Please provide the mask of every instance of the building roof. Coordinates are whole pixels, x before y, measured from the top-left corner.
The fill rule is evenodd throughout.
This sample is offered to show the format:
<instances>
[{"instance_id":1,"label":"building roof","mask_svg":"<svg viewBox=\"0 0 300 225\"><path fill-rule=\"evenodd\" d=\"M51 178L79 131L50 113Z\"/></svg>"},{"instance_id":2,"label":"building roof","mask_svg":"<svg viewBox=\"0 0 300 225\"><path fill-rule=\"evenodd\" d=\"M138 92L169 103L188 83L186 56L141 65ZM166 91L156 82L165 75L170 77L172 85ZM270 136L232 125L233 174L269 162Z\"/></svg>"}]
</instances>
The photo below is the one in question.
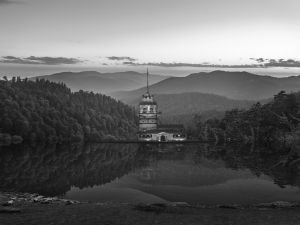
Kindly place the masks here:
<instances>
[{"instance_id":1,"label":"building roof","mask_svg":"<svg viewBox=\"0 0 300 225\"><path fill-rule=\"evenodd\" d=\"M156 105L158 104L154 101L149 102L151 101L142 101L138 104L141 105Z\"/></svg>"},{"instance_id":2,"label":"building roof","mask_svg":"<svg viewBox=\"0 0 300 225\"><path fill-rule=\"evenodd\" d=\"M163 132L170 133L183 133L184 131L185 130L183 125L181 124L171 124L167 125L158 125L157 129L148 130L143 132L144 131L138 132L141 133L159 133Z\"/></svg>"}]
</instances>

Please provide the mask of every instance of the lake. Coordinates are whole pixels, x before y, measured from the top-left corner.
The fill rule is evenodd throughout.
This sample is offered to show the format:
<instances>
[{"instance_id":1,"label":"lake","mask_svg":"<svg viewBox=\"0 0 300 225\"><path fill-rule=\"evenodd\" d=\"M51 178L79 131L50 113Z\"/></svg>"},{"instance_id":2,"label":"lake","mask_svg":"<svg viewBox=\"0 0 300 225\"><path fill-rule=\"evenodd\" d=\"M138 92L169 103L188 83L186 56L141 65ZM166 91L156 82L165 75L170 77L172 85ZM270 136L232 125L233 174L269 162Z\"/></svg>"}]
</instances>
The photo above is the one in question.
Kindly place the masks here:
<instances>
[{"instance_id":1,"label":"lake","mask_svg":"<svg viewBox=\"0 0 300 225\"><path fill-rule=\"evenodd\" d=\"M192 204L250 204L277 201L300 201L300 168L298 163L288 166L282 166L279 162L285 159L289 149L272 150L268 148L238 145L217 146L206 144L118 144L107 143L105 144L81 144L49 146L38 145L34 146L23 145L10 147L0 147L0 191L10 191L36 193L47 196L56 196L83 201L100 202L133 203L141 203L174 202L183 201Z\"/></svg>"}]
</instances>

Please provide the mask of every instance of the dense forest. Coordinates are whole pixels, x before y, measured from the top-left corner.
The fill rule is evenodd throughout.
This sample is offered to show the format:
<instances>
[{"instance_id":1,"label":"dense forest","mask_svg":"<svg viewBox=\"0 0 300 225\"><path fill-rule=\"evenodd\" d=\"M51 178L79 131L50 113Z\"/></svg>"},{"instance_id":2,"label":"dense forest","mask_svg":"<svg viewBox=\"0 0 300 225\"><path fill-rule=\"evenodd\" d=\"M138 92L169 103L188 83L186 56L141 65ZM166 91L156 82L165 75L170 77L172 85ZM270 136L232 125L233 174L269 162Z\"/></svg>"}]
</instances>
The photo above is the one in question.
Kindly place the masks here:
<instances>
[{"instance_id":1,"label":"dense forest","mask_svg":"<svg viewBox=\"0 0 300 225\"><path fill-rule=\"evenodd\" d=\"M110 97L104 95L81 91L73 93L65 84L52 82L42 79L38 79L35 81L13 77L9 82L5 76L4 80L0 80L0 141L7 143L17 143L23 141L61 142L76 141L81 141L126 140L135 138L136 126L136 119L134 109Z\"/></svg>"},{"instance_id":2,"label":"dense forest","mask_svg":"<svg viewBox=\"0 0 300 225\"><path fill-rule=\"evenodd\" d=\"M191 134L203 140L228 141L259 142L263 143L292 142L300 138L300 92L288 94L283 91L274 96L273 100L265 104L256 103L249 109L245 110L233 109L229 111L226 111L224 117L220 119L214 118L203 121L199 115L194 118L196 126L194 130L190 130Z\"/></svg>"}]
</instances>

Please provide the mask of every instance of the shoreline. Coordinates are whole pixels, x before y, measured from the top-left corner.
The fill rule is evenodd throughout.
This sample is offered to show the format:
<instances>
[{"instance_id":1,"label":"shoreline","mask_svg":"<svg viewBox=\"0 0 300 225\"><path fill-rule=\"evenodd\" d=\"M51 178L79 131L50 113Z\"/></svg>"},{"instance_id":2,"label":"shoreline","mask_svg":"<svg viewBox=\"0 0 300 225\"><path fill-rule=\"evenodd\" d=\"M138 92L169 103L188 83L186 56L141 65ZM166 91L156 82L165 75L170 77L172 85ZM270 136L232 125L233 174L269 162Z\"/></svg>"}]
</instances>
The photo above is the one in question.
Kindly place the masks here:
<instances>
[{"instance_id":1,"label":"shoreline","mask_svg":"<svg viewBox=\"0 0 300 225\"><path fill-rule=\"evenodd\" d=\"M108 205L125 205L132 206L138 209L142 210L147 207L156 206L163 208L174 207L198 208L205 209L225 208L236 209L256 209L261 208L265 209L272 208L300 208L300 202L282 201L277 201L269 202L254 204L199 204L201 203L194 204L190 204L186 202L182 202L152 203L148 204L144 203L130 203L122 202L124 203L112 202L102 202L80 201L71 199L67 199L55 196L56 197L50 197L44 196L36 193L32 193L10 192L0 191L0 206L12 206L16 204L18 205L26 203L52 204L63 204L67 205L76 204L85 204Z\"/></svg>"},{"instance_id":2,"label":"shoreline","mask_svg":"<svg viewBox=\"0 0 300 225\"><path fill-rule=\"evenodd\" d=\"M108 205L124 205L133 206L138 209L143 210L143 207L147 211L151 211L151 206L158 206L162 208L175 207L179 207L207 209L225 208L232 209L267 209L278 208L276 209L285 208L300 208L300 202L282 201L267 202L263 203L253 204L199 204L201 203L194 204L190 204L186 202L182 202L152 203L148 204L144 203L130 203L122 202L124 203L112 202L99 202L83 201L79 201L71 199L67 199L55 196L56 197L50 197L44 196L36 193L30 194L32 193L10 192L0 191L0 206L6 206L21 205L25 203L52 204L63 204L67 205L76 204L85 204ZM148 210L147 207L150 207Z\"/></svg>"},{"instance_id":3,"label":"shoreline","mask_svg":"<svg viewBox=\"0 0 300 225\"><path fill-rule=\"evenodd\" d=\"M15 224L95 224L148 224L162 224L166 225L181 224L225 224L283 224L287 225L292 224L297 224L300 220L300 202L285 202L281 201L251 205L193 205L183 202L177 202L150 204L132 204L128 203L96 202L82 202L55 197L47 197L36 194L5 192L0 192L0 220L6 225Z\"/></svg>"}]
</instances>

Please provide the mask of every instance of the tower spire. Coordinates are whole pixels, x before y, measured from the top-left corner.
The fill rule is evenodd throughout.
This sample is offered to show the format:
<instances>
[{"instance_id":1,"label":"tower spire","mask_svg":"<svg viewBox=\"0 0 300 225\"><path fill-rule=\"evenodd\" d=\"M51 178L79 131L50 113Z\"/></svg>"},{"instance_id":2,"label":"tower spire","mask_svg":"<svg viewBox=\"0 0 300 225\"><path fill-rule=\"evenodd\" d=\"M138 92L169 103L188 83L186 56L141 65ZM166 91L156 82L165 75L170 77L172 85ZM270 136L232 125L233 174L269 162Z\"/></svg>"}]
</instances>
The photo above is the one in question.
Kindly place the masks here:
<instances>
[{"instance_id":1,"label":"tower spire","mask_svg":"<svg viewBox=\"0 0 300 225\"><path fill-rule=\"evenodd\" d=\"M149 81L148 80L150 79L148 78L149 76L148 67L147 69L147 92L149 95Z\"/></svg>"}]
</instances>

